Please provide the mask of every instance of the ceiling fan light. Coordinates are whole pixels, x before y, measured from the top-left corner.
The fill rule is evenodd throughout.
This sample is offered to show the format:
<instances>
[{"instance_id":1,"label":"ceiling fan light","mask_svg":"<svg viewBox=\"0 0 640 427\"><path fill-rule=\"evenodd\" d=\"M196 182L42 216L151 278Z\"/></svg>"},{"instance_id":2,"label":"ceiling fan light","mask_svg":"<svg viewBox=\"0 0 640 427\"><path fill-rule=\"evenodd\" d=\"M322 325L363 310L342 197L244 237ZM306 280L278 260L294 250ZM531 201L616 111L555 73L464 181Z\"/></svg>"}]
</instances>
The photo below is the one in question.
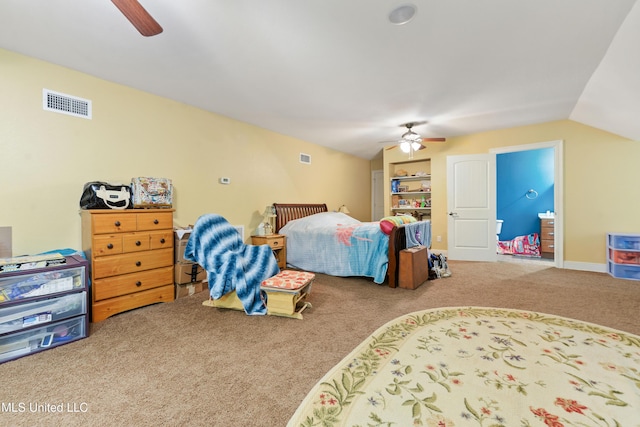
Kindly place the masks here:
<instances>
[{"instance_id":1,"label":"ceiling fan light","mask_svg":"<svg viewBox=\"0 0 640 427\"><path fill-rule=\"evenodd\" d=\"M420 135L416 133L411 130L409 130L402 135L402 139L410 141L416 141L421 139Z\"/></svg>"},{"instance_id":2,"label":"ceiling fan light","mask_svg":"<svg viewBox=\"0 0 640 427\"><path fill-rule=\"evenodd\" d=\"M401 151L405 153L409 153L411 151L411 147L410 142L406 141L402 141L404 142L401 142L399 146L400 146Z\"/></svg>"},{"instance_id":3,"label":"ceiling fan light","mask_svg":"<svg viewBox=\"0 0 640 427\"><path fill-rule=\"evenodd\" d=\"M421 146L421 144L417 142L412 142L411 144L411 149L412 147L413 151L415 151L419 150Z\"/></svg>"}]
</instances>

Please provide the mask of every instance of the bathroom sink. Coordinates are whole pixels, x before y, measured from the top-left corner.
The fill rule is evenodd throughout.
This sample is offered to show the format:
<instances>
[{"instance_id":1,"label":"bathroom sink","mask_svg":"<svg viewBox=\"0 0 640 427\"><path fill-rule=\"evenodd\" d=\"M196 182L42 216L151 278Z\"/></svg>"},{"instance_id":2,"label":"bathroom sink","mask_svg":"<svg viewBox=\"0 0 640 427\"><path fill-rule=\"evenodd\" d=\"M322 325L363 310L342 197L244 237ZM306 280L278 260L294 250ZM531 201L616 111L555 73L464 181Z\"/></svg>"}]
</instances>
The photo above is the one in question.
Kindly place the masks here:
<instances>
[{"instance_id":1,"label":"bathroom sink","mask_svg":"<svg viewBox=\"0 0 640 427\"><path fill-rule=\"evenodd\" d=\"M538 217L541 219L551 219L555 218L555 216L554 212L550 212L548 211L545 213L538 213Z\"/></svg>"}]
</instances>

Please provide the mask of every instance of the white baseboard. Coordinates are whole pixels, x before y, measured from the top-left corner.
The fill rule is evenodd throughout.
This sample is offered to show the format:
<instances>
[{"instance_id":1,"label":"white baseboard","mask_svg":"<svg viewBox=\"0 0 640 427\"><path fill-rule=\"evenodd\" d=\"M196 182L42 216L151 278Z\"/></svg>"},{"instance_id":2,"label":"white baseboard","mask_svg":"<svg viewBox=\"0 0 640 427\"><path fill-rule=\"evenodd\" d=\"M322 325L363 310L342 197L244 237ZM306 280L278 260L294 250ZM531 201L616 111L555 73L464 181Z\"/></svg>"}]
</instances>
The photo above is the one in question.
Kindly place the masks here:
<instances>
[{"instance_id":1,"label":"white baseboard","mask_svg":"<svg viewBox=\"0 0 640 427\"><path fill-rule=\"evenodd\" d=\"M579 262L571 261L564 261L564 268L567 269L595 272L602 273L607 273L607 268L606 264L592 263Z\"/></svg>"},{"instance_id":2,"label":"white baseboard","mask_svg":"<svg viewBox=\"0 0 640 427\"><path fill-rule=\"evenodd\" d=\"M564 261L562 268L566 269L584 271L602 273L606 273L608 272L606 264L594 263L579 262L573 261ZM434 249L430 249L430 253L443 254L448 257L447 250Z\"/></svg>"}]
</instances>

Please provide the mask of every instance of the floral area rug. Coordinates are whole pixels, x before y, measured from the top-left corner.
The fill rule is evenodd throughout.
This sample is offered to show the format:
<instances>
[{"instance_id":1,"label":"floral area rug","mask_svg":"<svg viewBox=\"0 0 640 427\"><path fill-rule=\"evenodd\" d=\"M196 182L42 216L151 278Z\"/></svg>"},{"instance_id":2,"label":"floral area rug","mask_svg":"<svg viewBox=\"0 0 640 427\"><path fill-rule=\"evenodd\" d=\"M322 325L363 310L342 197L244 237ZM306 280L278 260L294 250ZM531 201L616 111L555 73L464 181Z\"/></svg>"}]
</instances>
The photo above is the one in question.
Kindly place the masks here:
<instances>
[{"instance_id":1,"label":"floral area rug","mask_svg":"<svg viewBox=\"0 0 640 427\"><path fill-rule=\"evenodd\" d=\"M470 307L428 310L412 313L394 320L381 327L327 374L309 393L289 422L287 426L426 426L430 427L475 426L517 426L522 427L545 426L640 426L640 337L635 335L584 322L541 313L503 309Z\"/></svg>"}]
</instances>

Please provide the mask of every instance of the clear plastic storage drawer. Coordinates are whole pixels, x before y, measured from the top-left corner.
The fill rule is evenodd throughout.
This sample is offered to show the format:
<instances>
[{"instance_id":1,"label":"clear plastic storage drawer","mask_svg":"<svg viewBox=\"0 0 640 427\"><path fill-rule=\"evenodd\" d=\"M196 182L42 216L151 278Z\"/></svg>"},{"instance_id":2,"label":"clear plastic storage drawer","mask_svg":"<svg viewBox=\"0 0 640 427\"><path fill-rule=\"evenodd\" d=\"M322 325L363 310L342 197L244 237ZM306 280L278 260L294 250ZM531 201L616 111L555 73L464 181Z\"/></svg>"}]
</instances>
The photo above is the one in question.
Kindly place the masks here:
<instances>
[{"instance_id":1,"label":"clear plastic storage drawer","mask_svg":"<svg viewBox=\"0 0 640 427\"><path fill-rule=\"evenodd\" d=\"M628 251L609 249L609 259L618 264L640 264L640 251Z\"/></svg>"},{"instance_id":2,"label":"clear plastic storage drawer","mask_svg":"<svg viewBox=\"0 0 640 427\"><path fill-rule=\"evenodd\" d=\"M0 304L12 301L20 301L77 289L83 289L85 282L85 267L74 267L76 268L59 269L48 271L40 271L29 274L13 275L6 277L0 276Z\"/></svg>"},{"instance_id":3,"label":"clear plastic storage drawer","mask_svg":"<svg viewBox=\"0 0 640 427\"><path fill-rule=\"evenodd\" d=\"M640 250L640 235L609 234L609 246L612 248L622 250Z\"/></svg>"},{"instance_id":4,"label":"clear plastic storage drawer","mask_svg":"<svg viewBox=\"0 0 640 427\"><path fill-rule=\"evenodd\" d=\"M38 328L31 329L6 335L0 337L0 363L16 358L64 344L78 340L87 336L86 316L80 316L65 321L57 322Z\"/></svg>"},{"instance_id":5,"label":"clear plastic storage drawer","mask_svg":"<svg viewBox=\"0 0 640 427\"><path fill-rule=\"evenodd\" d=\"M49 323L80 315L86 313L87 309L87 295L85 291L53 298L32 302L28 302L18 305L12 305L5 308L0 308L0 334L4 334L25 328L40 324Z\"/></svg>"},{"instance_id":6,"label":"clear plastic storage drawer","mask_svg":"<svg viewBox=\"0 0 640 427\"><path fill-rule=\"evenodd\" d=\"M609 274L618 278L636 280L640 280L640 265L614 264L616 263L608 262Z\"/></svg>"}]
</instances>

